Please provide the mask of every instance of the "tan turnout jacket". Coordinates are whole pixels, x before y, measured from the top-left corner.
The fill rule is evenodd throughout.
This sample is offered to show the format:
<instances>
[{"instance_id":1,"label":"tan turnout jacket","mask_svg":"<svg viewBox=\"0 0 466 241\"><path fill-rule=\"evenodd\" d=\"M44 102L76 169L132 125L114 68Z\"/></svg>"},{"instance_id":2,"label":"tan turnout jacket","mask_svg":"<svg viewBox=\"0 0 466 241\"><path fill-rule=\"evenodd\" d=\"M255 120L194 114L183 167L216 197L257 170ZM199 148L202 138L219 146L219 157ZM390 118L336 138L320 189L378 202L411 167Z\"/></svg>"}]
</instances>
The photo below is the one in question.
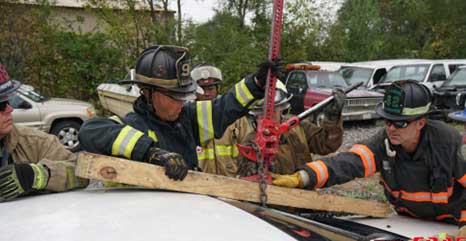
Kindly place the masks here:
<instances>
[{"instance_id":1,"label":"tan turnout jacket","mask_svg":"<svg viewBox=\"0 0 466 241\"><path fill-rule=\"evenodd\" d=\"M50 171L50 175L48 183L45 190L59 192L68 190L79 187L83 187L87 185L87 180L76 177L74 174L76 163L76 155L65 149L65 147L58 141L57 137L28 127L14 126L13 131L2 140L5 148L10 154L10 162L19 163L40 163L46 166Z\"/></svg>"}]
</instances>

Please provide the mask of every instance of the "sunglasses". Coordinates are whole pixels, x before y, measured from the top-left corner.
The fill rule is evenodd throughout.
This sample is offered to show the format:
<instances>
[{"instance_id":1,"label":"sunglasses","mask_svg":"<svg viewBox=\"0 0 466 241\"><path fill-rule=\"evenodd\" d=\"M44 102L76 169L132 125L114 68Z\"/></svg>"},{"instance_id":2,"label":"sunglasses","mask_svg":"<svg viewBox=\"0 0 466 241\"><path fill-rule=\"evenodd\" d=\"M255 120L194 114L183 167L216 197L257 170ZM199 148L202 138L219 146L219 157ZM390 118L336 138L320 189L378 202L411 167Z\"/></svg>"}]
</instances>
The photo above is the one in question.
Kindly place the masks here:
<instances>
[{"instance_id":1,"label":"sunglasses","mask_svg":"<svg viewBox=\"0 0 466 241\"><path fill-rule=\"evenodd\" d=\"M409 127L408 126L409 124L419 119L409 120L396 121L385 119L385 123L388 127L393 126L398 129L403 128Z\"/></svg>"},{"instance_id":2,"label":"sunglasses","mask_svg":"<svg viewBox=\"0 0 466 241\"><path fill-rule=\"evenodd\" d=\"M8 100L6 101L0 102L0 112L4 112L8 105L9 105L9 101Z\"/></svg>"}]
</instances>

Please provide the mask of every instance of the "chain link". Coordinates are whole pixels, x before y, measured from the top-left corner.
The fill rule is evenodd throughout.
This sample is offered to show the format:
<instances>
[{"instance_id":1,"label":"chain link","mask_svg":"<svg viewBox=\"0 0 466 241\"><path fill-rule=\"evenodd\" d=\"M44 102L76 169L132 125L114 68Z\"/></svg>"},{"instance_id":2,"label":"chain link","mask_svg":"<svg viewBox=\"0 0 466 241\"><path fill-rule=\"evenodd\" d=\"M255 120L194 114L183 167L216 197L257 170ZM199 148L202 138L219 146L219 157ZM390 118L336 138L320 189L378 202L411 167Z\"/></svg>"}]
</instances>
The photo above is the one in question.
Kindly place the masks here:
<instances>
[{"instance_id":1,"label":"chain link","mask_svg":"<svg viewBox=\"0 0 466 241\"><path fill-rule=\"evenodd\" d=\"M261 156L261 151L259 147L257 145L253 145L253 147L256 152L256 159L258 163L258 173L260 177L259 183L260 191L260 201L262 206L265 207L266 207L268 197L267 196L266 190L267 188L267 184L265 176L264 163L264 159L262 155Z\"/></svg>"}]
</instances>

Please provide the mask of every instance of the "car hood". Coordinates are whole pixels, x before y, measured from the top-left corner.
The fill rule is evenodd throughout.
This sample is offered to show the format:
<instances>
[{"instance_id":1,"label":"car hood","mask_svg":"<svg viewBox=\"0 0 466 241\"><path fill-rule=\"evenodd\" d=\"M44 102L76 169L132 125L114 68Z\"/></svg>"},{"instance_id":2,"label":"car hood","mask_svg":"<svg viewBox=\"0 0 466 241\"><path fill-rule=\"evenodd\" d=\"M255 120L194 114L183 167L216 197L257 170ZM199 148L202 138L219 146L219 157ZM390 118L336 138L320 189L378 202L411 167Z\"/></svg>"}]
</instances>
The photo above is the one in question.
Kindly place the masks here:
<instances>
[{"instance_id":1,"label":"car hood","mask_svg":"<svg viewBox=\"0 0 466 241\"><path fill-rule=\"evenodd\" d=\"M380 92L371 91L363 89L356 89L347 94L347 97L351 98L370 97L383 97L383 94L379 93ZM330 95L331 94L333 89L331 88L318 88L319 92L325 93Z\"/></svg>"},{"instance_id":2,"label":"car hood","mask_svg":"<svg viewBox=\"0 0 466 241\"><path fill-rule=\"evenodd\" d=\"M62 108L77 107L81 107L85 108L93 106L90 103L78 100L62 98L52 98L48 100L41 103L42 104L46 107L55 108L53 107Z\"/></svg>"},{"instance_id":3,"label":"car hood","mask_svg":"<svg viewBox=\"0 0 466 241\"><path fill-rule=\"evenodd\" d=\"M150 240L166 240L175 241L198 240L208 241L229 240L256 240L285 241L294 239L268 223L250 214L219 200L207 196L199 195L134 189L130 190L86 190L26 197L10 202L0 203L0 221L3 230L9 230L2 233L2 240L10 240L33 241L37 240L37 234L40 234L40 240L57 241L67 240L72 241L94 240L107 241Z\"/></svg>"}]
</instances>

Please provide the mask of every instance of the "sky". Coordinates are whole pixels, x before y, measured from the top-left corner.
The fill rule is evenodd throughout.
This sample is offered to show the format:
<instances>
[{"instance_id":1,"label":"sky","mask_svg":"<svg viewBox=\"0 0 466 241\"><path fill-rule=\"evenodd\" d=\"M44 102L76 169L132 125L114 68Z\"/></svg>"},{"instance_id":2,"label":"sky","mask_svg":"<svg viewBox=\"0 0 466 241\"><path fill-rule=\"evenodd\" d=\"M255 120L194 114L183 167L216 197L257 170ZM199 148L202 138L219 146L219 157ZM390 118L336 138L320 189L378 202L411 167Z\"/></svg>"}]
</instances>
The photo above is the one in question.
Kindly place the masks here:
<instances>
[{"instance_id":1,"label":"sky","mask_svg":"<svg viewBox=\"0 0 466 241\"><path fill-rule=\"evenodd\" d=\"M181 0L182 17L186 20L190 18L197 23L202 23L207 21L212 18L215 12L212 9L218 5L218 0ZM176 2L178 1L169 1L169 9L177 11L177 7Z\"/></svg>"},{"instance_id":2,"label":"sky","mask_svg":"<svg viewBox=\"0 0 466 241\"><path fill-rule=\"evenodd\" d=\"M197 23L203 23L207 21L212 18L215 13L213 8L218 8L219 0L181 0L182 10L182 16L184 20L191 19ZM328 4L332 4L334 7L331 15L335 15L337 9L341 6L342 0L330 0ZM177 1L171 0L173 1L169 1L169 9L177 11ZM327 0L320 0L325 1Z\"/></svg>"}]
</instances>

